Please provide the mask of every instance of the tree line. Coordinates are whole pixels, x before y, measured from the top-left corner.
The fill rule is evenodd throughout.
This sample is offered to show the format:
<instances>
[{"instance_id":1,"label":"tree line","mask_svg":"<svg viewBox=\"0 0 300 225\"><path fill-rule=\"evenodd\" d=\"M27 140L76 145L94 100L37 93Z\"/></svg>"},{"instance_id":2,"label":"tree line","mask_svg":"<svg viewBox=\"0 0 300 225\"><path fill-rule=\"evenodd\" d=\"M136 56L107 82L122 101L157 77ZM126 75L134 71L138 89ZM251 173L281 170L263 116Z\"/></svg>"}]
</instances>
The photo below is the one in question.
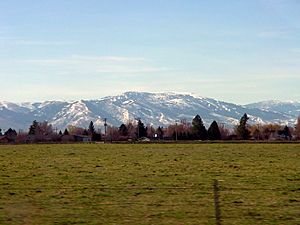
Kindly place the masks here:
<instances>
[{"instance_id":1,"label":"tree line","mask_svg":"<svg viewBox=\"0 0 300 225\"><path fill-rule=\"evenodd\" d=\"M300 140L300 116L298 119L295 127L291 127L274 124L248 124L249 117L245 113L241 118L238 125L233 128L228 128L223 124L219 124L214 120L207 129L200 115L196 115L190 123L184 119L168 126L164 128L160 126L156 128L150 125L145 125L140 119L136 121L131 121L126 124L122 124L118 127L112 126L106 126L104 134L100 129L96 130L93 121L90 122L88 128L84 128L70 125L64 130L57 131L52 125L45 121L43 122L33 121L27 132L18 132L10 127L4 134L0 128L0 143L43 143L52 142L56 143L79 142L97 142L104 141L108 142L123 141L149 141L153 140L160 141L203 140L201 141L238 140Z\"/></svg>"}]
</instances>

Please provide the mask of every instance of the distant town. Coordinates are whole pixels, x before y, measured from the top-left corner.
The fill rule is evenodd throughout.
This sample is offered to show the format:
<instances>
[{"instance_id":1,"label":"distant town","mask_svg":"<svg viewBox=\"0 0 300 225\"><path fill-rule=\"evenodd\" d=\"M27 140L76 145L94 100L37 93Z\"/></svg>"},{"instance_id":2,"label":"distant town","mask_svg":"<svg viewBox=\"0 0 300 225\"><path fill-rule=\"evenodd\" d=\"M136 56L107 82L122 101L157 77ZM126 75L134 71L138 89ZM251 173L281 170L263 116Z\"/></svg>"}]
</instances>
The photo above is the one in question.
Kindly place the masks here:
<instances>
[{"instance_id":1,"label":"distant town","mask_svg":"<svg viewBox=\"0 0 300 225\"><path fill-rule=\"evenodd\" d=\"M298 118L297 123L294 127L278 125L279 124L249 125L247 122L249 118L246 113L241 118L239 124L233 129L226 128L223 124L219 124L214 120L207 129L200 116L196 115L192 121L182 120L166 127L154 127L150 125L145 125L141 119L123 124L118 127L108 125L105 120L104 131L98 129L97 131L92 120L87 129L80 127L70 125L64 130L58 130L53 128L53 126L46 121L41 122L33 121L32 125L28 128L28 132L21 131L17 132L15 129L11 128L4 132L0 128L0 143L5 144L46 143L62 143L85 142L140 142L163 141L186 141L190 140L213 141L246 140L261 141L295 141L300 140L300 117Z\"/></svg>"}]
</instances>

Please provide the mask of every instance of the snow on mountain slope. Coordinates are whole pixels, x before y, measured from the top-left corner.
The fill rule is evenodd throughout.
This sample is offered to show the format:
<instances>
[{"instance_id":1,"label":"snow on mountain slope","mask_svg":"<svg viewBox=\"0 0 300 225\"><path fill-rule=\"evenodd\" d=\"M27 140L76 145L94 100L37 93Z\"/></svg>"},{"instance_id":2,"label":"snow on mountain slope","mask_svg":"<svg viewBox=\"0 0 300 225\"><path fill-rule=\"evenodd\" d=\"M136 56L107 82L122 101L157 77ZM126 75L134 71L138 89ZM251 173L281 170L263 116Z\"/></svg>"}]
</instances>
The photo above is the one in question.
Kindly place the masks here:
<instances>
[{"instance_id":1,"label":"snow on mountain slope","mask_svg":"<svg viewBox=\"0 0 300 225\"><path fill-rule=\"evenodd\" d=\"M259 109L251 105L243 106L216 100L211 98L198 97L190 94L164 93L128 92L121 95L104 97L97 100L92 100L88 101L84 100L71 102L54 101L50 101L39 103L25 103L17 104L5 102L0 102L0 127L3 128L13 127L17 129L27 129L33 120L43 121L47 121L59 129L63 129L69 125L81 126L87 128L90 121L94 122L96 127L102 128L105 117L109 123L116 126L129 121L133 121L139 118L146 124L151 124L155 126L166 126L182 119L191 121L194 116L198 114L203 118L204 122L207 126L214 120L218 122L232 126L238 123L241 117L245 112L249 115L251 123L266 123L270 122L281 123L294 123L296 119L295 115L285 111L275 110L271 106Z\"/></svg>"},{"instance_id":2,"label":"snow on mountain slope","mask_svg":"<svg viewBox=\"0 0 300 225\"><path fill-rule=\"evenodd\" d=\"M271 100L269 101L264 101L256 103L254 103L246 105L246 107L251 108L256 108L264 110L268 110L283 113L288 114L292 116L296 117L300 116L300 104L299 102L291 101L277 101Z\"/></svg>"},{"instance_id":3,"label":"snow on mountain slope","mask_svg":"<svg viewBox=\"0 0 300 225\"><path fill-rule=\"evenodd\" d=\"M24 106L20 104L17 104L5 101L1 101L3 102L0 102L0 111L1 109L5 109L15 112L29 112L30 110L29 108Z\"/></svg>"},{"instance_id":4,"label":"snow on mountain slope","mask_svg":"<svg viewBox=\"0 0 300 225\"><path fill-rule=\"evenodd\" d=\"M61 110L52 118L52 122L53 126L58 127L66 127L69 125L75 125L80 124L84 122L93 120L94 119L91 112L89 110L86 106L82 101L77 101L63 106Z\"/></svg>"},{"instance_id":5,"label":"snow on mountain slope","mask_svg":"<svg viewBox=\"0 0 300 225\"><path fill-rule=\"evenodd\" d=\"M29 125L32 120L32 116L28 114L28 110L26 109L25 108L23 113L20 109L21 108L7 108L2 105L0 108L0 128L3 130L5 130L9 128L10 127L12 127L16 129L25 129L26 125Z\"/></svg>"}]
</instances>

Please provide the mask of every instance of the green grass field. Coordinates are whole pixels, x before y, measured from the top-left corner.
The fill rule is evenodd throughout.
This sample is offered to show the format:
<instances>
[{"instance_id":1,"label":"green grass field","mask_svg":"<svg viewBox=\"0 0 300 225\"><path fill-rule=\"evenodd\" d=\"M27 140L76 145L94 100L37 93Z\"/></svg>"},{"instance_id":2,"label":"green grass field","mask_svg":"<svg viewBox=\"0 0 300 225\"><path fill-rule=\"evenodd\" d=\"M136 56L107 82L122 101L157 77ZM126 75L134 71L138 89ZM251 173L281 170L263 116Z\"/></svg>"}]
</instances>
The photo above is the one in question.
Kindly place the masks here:
<instances>
[{"instance_id":1,"label":"green grass field","mask_svg":"<svg viewBox=\"0 0 300 225\"><path fill-rule=\"evenodd\" d=\"M130 225L141 224L163 224L167 225L206 224L215 224L214 211L213 179L220 180L220 200L222 224L280 224L284 225L293 224L300 224L300 145L294 144L185 144L105 145L83 144L81 145L36 145L0 146L0 224L12 225L17 224L32 224L36 225L59 224L126 224Z\"/></svg>"}]
</instances>

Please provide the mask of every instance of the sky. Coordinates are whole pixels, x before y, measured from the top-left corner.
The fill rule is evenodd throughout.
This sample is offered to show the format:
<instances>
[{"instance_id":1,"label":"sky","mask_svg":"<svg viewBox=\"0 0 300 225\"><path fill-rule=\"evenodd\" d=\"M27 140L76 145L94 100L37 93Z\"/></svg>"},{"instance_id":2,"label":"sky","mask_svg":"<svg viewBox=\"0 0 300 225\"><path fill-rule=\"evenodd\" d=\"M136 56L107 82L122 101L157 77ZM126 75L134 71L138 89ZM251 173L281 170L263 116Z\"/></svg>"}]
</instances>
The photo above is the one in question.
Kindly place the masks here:
<instances>
[{"instance_id":1,"label":"sky","mask_svg":"<svg viewBox=\"0 0 300 225\"><path fill-rule=\"evenodd\" d=\"M272 99L300 101L300 0L253 0L249 1L231 0L148 0L74 0L70 1L54 0L10 0L0 2L0 78L1 90L0 101L6 100L16 102L33 101L95 99L128 91L165 92L182 92L242 104Z\"/></svg>"}]
</instances>

